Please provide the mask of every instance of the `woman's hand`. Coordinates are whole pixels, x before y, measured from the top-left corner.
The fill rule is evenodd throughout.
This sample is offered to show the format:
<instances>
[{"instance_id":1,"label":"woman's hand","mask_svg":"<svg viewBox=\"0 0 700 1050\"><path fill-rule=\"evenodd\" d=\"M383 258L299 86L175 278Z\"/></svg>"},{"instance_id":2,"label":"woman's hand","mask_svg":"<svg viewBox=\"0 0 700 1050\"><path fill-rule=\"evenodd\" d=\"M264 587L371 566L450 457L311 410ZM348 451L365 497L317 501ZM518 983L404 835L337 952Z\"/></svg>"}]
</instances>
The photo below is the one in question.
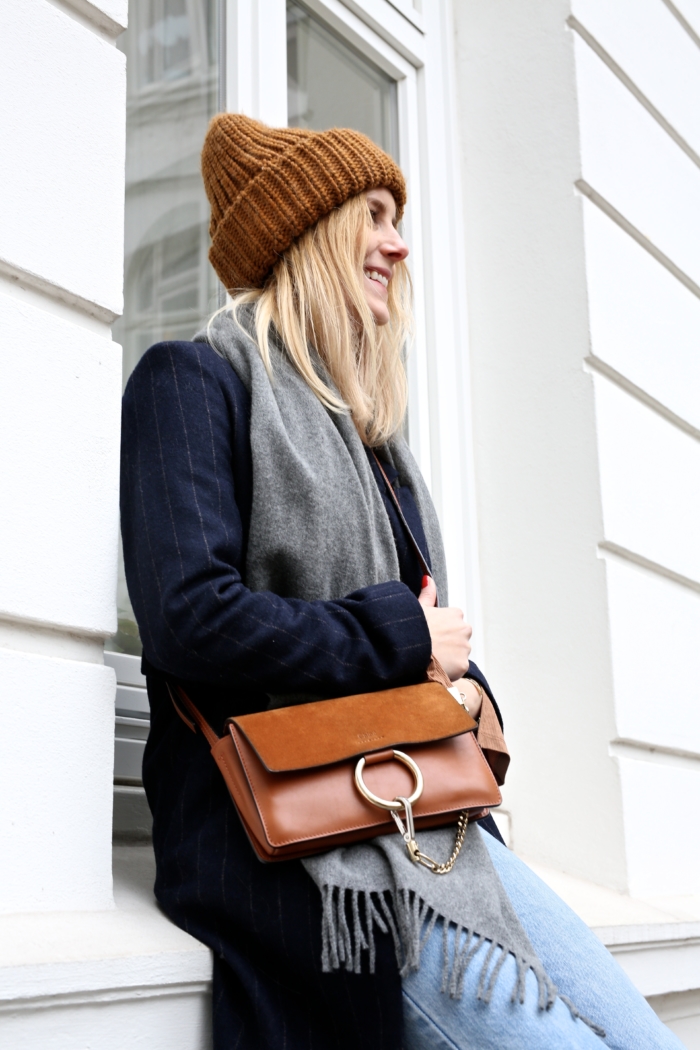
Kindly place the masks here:
<instances>
[{"instance_id":1,"label":"woman's hand","mask_svg":"<svg viewBox=\"0 0 700 1050\"><path fill-rule=\"evenodd\" d=\"M482 696L471 679L462 678L452 683L464 697L464 704L470 716L475 720L479 718L482 704Z\"/></svg>"},{"instance_id":2,"label":"woman's hand","mask_svg":"<svg viewBox=\"0 0 700 1050\"><path fill-rule=\"evenodd\" d=\"M452 682L460 678L468 671L471 648L470 641L472 633L472 627L465 622L462 610L455 608L436 608L437 593L434 580L426 575L423 579L423 587L418 599L423 608L431 638L433 654L442 666Z\"/></svg>"}]
</instances>

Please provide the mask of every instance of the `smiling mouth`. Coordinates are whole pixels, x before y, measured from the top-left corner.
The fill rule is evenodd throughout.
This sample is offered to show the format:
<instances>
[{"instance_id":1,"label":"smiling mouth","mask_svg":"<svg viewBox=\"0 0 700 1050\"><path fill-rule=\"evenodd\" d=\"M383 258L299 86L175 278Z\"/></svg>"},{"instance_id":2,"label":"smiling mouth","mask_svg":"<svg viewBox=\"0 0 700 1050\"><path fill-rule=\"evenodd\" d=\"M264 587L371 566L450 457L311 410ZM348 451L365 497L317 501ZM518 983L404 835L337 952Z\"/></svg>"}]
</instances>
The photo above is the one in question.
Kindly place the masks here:
<instances>
[{"instance_id":1,"label":"smiling mouth","mask_svg":"<svg viewBox=\"0 0 700 1050\"><path fill-rule=\"evenodd\" d=\"M382 274L375 270L371 269L365 269L364 272L366 277L371 280L380 283L385 289L388 288L389 279L386 275Z\"/></svg>"}]
</instances>

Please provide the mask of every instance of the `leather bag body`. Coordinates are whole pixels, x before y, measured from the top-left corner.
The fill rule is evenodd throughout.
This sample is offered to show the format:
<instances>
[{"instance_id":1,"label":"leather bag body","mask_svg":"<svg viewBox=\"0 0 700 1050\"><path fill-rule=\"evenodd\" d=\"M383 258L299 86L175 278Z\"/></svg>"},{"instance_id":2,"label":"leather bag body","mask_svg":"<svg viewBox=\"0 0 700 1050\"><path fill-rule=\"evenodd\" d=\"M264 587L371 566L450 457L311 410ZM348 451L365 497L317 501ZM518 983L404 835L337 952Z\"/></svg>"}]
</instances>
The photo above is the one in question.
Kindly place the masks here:
<instances>
[{"instance_id":1,"label":"leather bag body","mask_svg":"<svg viewBox=\"0 0 700 1050\"><path fill-rule=\"evenodd\" d=\"M477 724L441 683L429 681L423 684L276 709L228 719L225 735L219 739L180 687L175 707L192 730L197 725L206 737L257 857L266 862L307 856L396 830L391 815L363 798L355 782L355 770L360 757L366 760L362 778L371 792L387 800L410 796L415 784L412 772L394 758L395 749L407 754L419 766L424 782L423 793L413 808L416 829L454 824L463 811L475 817L502 803L499 787L475 737ZM183 706L195 723L185 716Z\"/></svg>"}]
</instances>

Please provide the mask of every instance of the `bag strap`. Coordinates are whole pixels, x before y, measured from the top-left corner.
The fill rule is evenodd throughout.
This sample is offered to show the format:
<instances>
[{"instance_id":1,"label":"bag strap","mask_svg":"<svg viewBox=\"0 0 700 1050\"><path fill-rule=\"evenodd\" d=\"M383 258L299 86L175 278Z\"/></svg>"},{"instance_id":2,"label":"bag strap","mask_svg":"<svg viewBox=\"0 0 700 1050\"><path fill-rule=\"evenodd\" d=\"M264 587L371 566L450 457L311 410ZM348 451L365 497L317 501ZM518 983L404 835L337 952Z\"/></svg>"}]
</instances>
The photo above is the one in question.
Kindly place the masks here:
<instances>
[{"instance_id":1,"label":"bag strap","mask_svg":"<svg viewBox=\"0 0 700 1050\"><path fill-rule=\"evenodd\" d=\"M372 453L390 496L396 508L399 518L416 553L425 575L432 577L433 575L406 519L394 488L390 482L381 462L373 448ZM428 679L443 685L449 690L452 688L452 683L444 670L433 654L427 672Z\"/></svg>"},{"instance_id":2,"label":"bag strap","mask_svg":"<svg viewBox=\"0 0 700 1050\"><path fill-rule=\"evenodd\" d=\"M178 715L191 731L195 733L198 727L212 749L220 739L193 702L179 685L175 686L179 700L191 716L191 720L184 714L175 698L171 684L167 682L167 688L174 707Z\"/></svg>"},{"instance_id":3,"label":"bag strap","mask_svg":"<svg viewBox=\"0 0 700 1050\"><path fill-rule=\"evenodd\" d=\"M418 558L425 575L432 577L432 572L420 548L406 519L398 497L393 487L388 478L381 461L373 448L372 452L373 456L383 479L389 495L393 502L398 514L399 518L409 540Z\"/></svg>"}]
</instances>

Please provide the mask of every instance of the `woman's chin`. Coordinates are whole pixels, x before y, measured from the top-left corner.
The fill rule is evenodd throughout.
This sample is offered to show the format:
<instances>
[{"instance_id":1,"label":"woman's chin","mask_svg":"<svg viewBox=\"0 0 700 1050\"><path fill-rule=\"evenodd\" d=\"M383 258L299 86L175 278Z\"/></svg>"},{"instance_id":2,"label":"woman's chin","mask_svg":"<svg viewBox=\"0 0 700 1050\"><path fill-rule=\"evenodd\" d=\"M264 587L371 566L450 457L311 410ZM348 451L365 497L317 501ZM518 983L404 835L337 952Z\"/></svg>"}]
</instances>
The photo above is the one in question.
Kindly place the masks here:
<instances>
[{"instance_id":1,"label":"woman's chin","mask_svg":"<svg viewBox=\"0 0 700 1050\"><path fill-rule=\"evenodd\" d=\"M370 301L368 304L376 324L382 326L388 323L390 319L389 312L387 305L382 302Z\"/></svg>"}]
</instances>

